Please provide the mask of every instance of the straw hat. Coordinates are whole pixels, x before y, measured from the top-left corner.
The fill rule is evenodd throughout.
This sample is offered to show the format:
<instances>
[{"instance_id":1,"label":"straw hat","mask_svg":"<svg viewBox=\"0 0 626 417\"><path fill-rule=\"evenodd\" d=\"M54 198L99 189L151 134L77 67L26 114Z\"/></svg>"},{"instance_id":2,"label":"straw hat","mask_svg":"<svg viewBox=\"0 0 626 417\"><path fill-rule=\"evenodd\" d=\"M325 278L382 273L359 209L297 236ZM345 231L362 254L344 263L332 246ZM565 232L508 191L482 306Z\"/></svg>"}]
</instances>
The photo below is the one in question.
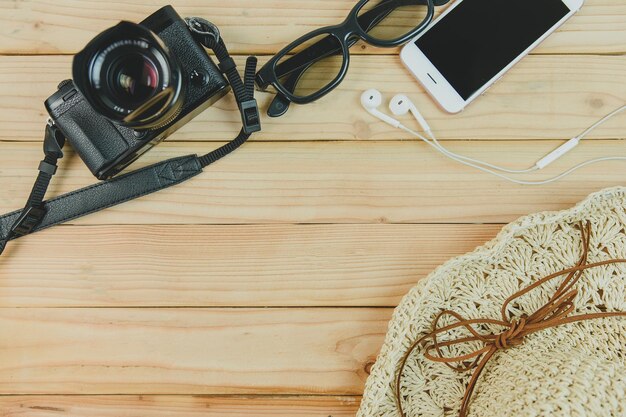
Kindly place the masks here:
<instances>
[{"instance_id":1,"label":"straw hat","mask_svg":"<svg viewBox=\"0 0 626 417\"><path fill-rule=\"evenodd\" d=\"M415 286L396 309L383 347L368 379L358 417L400 417L396 394L396 380L402 361L415 341L432 332L434 319L443 310L454 311L465 319L500 319L502 306L507 298L546 276L578 264L585 249L580 224L588 224L590 229L587 262L594 263L626 257L626 187L617 187L593 194L573 208L562 212L537 214L524 217L504 228L494 240L470 253L448 261ZM475 388L470 398L467 415L472 417L515 416L626 416L626 317L603 317L560 325L529 334L509 349L498 349L488 361L477 379ZM407 357L400 381L400 403L406 416L458 416L473 371L458 372L441 363L428 359L422 342ZM571 315L626 311L626 263L612 263L583 271L576 283ZM563 278L549 281L511 303L504 309L512 317L528 317L542 307L558 289ZM474 341L445 348L450 356L461 356L485 346L482 341ZM484 334L499 334L498 326L483 324L476 329ZM442 341L462 337L454 334L441 334ZM440 327L453 323L458 319L448 318Z\"/></svg>"}]
</instances>

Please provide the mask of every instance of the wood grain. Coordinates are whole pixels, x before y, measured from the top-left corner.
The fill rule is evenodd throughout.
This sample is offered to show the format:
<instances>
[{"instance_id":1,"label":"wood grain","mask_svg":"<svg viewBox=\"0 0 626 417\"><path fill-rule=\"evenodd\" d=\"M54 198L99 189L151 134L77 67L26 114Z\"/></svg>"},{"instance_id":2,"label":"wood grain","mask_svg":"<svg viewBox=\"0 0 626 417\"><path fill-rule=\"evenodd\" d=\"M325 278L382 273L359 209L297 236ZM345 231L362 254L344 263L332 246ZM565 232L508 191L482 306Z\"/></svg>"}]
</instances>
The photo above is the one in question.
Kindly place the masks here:
<instances>
[{"instance_id":1,"label":"wood grain","mask_svg":"<svg viewBox=\"0 0 626 417\"><path fill-rule=\"evenodd\" d=\"M603 187L625 184L626 163L607 163L589 167L556 184L536 188L511 185L443 158L421 143L365 114L358 102L363 89L380 88L386 101L399 92L408 93L450 150L514 168L526 166L622 104L626 94L626 3L622 0L587 0L584 9L464 112L455 116L441 112L401 65L395 49L378 49L360 43L354 47L349 74L338 90L314 104L292 108L284 118L262 118L263 130L246 146L186 184L11 243L0 260L0 417L272 417L345 417L355 415L366 378L384 338L392 308L415 283L448 258L469 251L493 237L503 224L531 212L564 209ZM165 3L154 0L0 0L0 213L22 206L32 184L41 152L45 100L70 73L72 56L96 34L123 19L139 21ZM182 15L203 15L218 24L240 66L248 53L261 54L260 63L304 32L341 21L356 0L170 0ZM174 156L208 151L236 135L241 122L230 94L140 161L136 167ZM534 178L544 178L590 158L626 154L626 113L597 131L576 150ZM54 195L96 182L69 148L49 195ZM272 94L258 92L259 103L265 111ZM404 124L416 125L409 116Z\"/></svg>"},{"instance_id":2,"label":"wood grain","mask_svg":"<svg viewBox=\"0 0 626 417\"><path fill-rule=\"evenodd\" d=\"M20 396L0 397L0 417L143 417L330 417L354 417L361 398L352 396L342 397L225 397L205 396L143 396Z\"/></svg>"},{"instance_id":3,"label":"wood grain","mask_svg":"<svg viewBox=\"0 0 626 417\"><path fill-rule=\"evenodd\" d=\"M2 360L0 364L0 394L301 394L325 394L340 395L361 393L367 373L383 341L392 309L147 309L24 309L0 308L0 339L2 343Z\"/></svg>"},{"instance_id":4,"label":"wood grain","mask_svg":"<svg viewBox=\"0 0 626 417\"><path fill-rule=\"evenodd\" d=\"M165 226L117 226L61 227L12 243L0 265L0 305L7 307L86 306L369 306L394 306L414 284L447 259L471 250L492 238L501 229L499 225L334 225Z\"/></svg>"},{"instance_id":5,"label":"wood grain","mask_svg":"<svg viewBox=\"0 0 626 417\"><path fill-rule=\"evenodd\" d=\"M86 43L98 33L122 20L139 22L164 4L153 0L128 2L97 0L60 0L53 2L41 0L1 0L0 5L0 53L35 54L61 54L74 53L83 48ZM341 23L355 3L355 0L325 0L312 2L304 0L230 0L226 2L219 0L174 0L170 2L182 16L202 16L218 24L231 51L239 53L273 54L298 37L320 27ZM588 0L582 10L569 22L545 42L538 51L542 53L618 53L626 51L626 6L621 0ZM389 51L358 45L354 50L360 53L389 53Z\"/></svg>"},{"instance_id":6,"label":"wood grain","mask_svg":"<svg viewBox=\"0 0 626 417\"><path fill-rule=\"evenodd\" d=\"M321 142L251 143L207 169L203 174L186 183L77 220L77 224L227 224L276 223L505 223L529 212L566 209L590 193L605 187L623 184L626 168L623 162L609 162L588 167L559 182L540 187L518 186L463 166L436 154L423 143L407 142ZM41 157L40 143L3 143L0 155L0 211L4 212L21 207L31 188L37 164ZM540 141L516 142L489 143L450 142L450 148L463 154L512 167L527 167L563 142ZM528 179L546 178L590 158L624 154L624 141L605 141L591 140L546 169L546 173L529 175ZM93 183L94 179L77 156L68 154L48 194L53 196ZM143 158L137 166L208 149L196 143L170 143L158 146Z\"/></svg>"},{"instance_id":7,"label":"wood grain","mask_svg":"<svg viewBox=\"0 0 626 417\"><path fill-rule=\"evenodd\" d=\"M365 112L360 105L360 94L373 86L383 92L385 100L381 110L388 113L387 102L398 92L406 93L413 99L440 139L560 139L573 137L605 115L623 104L626 93L626 56L532 56L525 59L482 97L460 114L451 115L439 110L395 56L359 56L353 58L348 76L337 90L315 103L304 106L293 106L287 115L276 119L262 116L263 131L254 135L253 140L276 141L311 140L367 140L408 139L409 135L383 123ZM70 76L71 57L12 57L0 57L0 140L40 141L43 123L47 116L43 103L60 81ZM196 141L209 140L223 141L235 136L242 124L232 95L228 95L175 134L170 140ZM625 114L593 133L594 138L624 138ZM272 97L271 93L257 93L261 109L265 111ZM409 115L400 119L408 126L418 127ZM242 56L237 60L243 64Z\"/></svg>"}]
</instances>

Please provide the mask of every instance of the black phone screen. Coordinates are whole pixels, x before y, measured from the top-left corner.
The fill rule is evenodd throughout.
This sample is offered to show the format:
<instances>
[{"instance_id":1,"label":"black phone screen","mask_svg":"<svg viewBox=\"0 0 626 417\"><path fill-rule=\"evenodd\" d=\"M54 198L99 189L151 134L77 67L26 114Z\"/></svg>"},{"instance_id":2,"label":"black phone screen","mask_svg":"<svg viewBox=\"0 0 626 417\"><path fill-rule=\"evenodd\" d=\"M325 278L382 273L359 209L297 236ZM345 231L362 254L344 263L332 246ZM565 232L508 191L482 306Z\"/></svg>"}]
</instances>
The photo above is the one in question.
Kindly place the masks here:
<instances>
[{"instance_id":1,"label":"black phone screen","mask_svg":"<svg viewBox=\"0 0 626 417\"><path fill-rule=\"evenodd\" d=\"M417 46L443 75L465 101L514 60L571 11L561 0L464 0L414 42Z\"/></svg>"}]
</instances>

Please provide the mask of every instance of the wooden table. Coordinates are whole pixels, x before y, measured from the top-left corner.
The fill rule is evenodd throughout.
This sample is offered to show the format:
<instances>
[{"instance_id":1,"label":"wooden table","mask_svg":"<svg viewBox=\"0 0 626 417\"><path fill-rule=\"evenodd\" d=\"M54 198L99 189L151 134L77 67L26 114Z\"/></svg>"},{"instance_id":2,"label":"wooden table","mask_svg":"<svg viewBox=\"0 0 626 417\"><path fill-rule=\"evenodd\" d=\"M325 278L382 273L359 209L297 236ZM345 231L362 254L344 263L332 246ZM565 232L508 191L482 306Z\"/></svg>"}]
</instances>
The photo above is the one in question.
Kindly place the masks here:
<instances>
[{"instance_id":1,"label":"wooden table","mask_svg":"<svg viewBox=\"0 0 626 417\"><path fill-rule=\"evenodd\" d=\"M314 104L294 108L282 119L263 118L263 130L251 142L189 183L20 240L9 246L0 263L0 416L134 416L238 416L333 417L354 415L369 371L382 342L393 308L411 287L445 259L465 252L493 237L504 224L530 212L565 209L595 190L624 183L625 164L609 163L589 167L555 184L536 188L512 185L442 158L420 143L367 115L358 104L364 89L379 88L387 100L398 92L409 93L446 145L459 152L506 165L525 167L621 104L626 99L626 3L622 0L589 0L582 11L462 114L451 116L439 110L401 65L396 51L356 45L348 77L336 92ZM46 115L42 102L70 72L72 56L95 35L122 19L139 21L163 4L155 1L51 0L0 0L0 211L5 212L21 206L30 189L41 154L41 138ZM204 16L216 23L241 64L247 54L259 54L261 63L288 42L314 28L342 21L355 0L174 0L180 14ZM229 95L142 159L137 166L183 154L205 151L234 136L240 124L234 101ZM536 180L593 157L626 154L626 114L602 128ZM51 196L95 182L80 160L70 152L51 188ZM266 110L271 95L258 93L260 104Z\"/></svg>"}]
</instances>

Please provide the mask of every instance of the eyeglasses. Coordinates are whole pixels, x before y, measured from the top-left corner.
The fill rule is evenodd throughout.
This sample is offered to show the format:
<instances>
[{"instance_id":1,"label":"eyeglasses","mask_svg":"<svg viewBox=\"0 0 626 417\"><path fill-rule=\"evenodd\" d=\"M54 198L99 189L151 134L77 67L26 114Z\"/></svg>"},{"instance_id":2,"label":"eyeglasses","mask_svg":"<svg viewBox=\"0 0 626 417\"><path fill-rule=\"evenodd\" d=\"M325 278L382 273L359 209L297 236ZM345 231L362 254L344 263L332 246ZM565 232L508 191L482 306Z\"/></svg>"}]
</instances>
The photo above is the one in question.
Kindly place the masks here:
<instances>
[{"instance_id":1,"label":"eyeglasses","mask_svg":"<svg viewBox=\"0 0 626 417\"><path fill-rule=\"evenodd\" d=\"M282 116L288 110L290 103L305 104L312 102L326 95L340 84L347 72L350 59L349 48L359 40L378 47L394 47L406 42L421 32L433 19L435 5L443 5L450 0L359 0L343 23L315 30L301 37L284 48L261 68L256 75L256 83L263 91L271 84L278 92L268 110L268 115L272 117Z\"/></svg>"}]
</instances>

